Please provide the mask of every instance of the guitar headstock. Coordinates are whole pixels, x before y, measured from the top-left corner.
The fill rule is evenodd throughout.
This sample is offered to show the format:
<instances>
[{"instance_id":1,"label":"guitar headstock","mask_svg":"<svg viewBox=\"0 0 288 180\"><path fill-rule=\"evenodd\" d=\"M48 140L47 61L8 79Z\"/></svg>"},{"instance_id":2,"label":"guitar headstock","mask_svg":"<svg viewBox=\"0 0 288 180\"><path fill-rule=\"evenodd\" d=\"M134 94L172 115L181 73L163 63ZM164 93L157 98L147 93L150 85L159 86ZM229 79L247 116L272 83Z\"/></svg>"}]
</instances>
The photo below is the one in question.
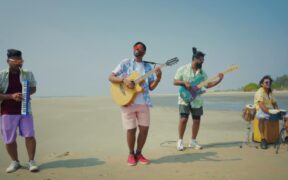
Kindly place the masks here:
<instances>
[{"instance_id":1,"label":"guitar headstock","mask_svg":"<svg viewBox=\"0 0 288 180\"><path fill-rule=\"evenodd\" d=\"M174 58L167 60L165 64L167 66L171 66L177 63L179 60L177 57L174 57Z\"/></svg>"}]
</instances>

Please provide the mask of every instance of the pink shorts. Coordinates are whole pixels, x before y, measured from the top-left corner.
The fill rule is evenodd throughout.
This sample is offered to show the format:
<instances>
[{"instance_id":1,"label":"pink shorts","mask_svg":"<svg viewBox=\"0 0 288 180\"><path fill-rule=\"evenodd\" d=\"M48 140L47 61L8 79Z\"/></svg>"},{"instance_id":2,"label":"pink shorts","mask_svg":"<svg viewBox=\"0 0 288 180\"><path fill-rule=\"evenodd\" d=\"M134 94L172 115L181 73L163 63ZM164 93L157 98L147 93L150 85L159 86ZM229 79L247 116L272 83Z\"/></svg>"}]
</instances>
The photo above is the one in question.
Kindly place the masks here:
<instances>
[{"instance_id":1,"label":"pink shorts","mask_svg":"<svg viewBox=\"0 0 288 180\"><path fill-rule=\"evenodd\" d=\"M24 116L22 115L1 115L0 121L1 131L3 138L5 144L10 144L16 141L17 133L16 133L18 126L19 128L19 134L23 137L34 137L34 131L33 116L31 115Z\"/></svg>"},{"instance_id":2,"label":"pink shorts","mask_svg":"<svg viewBox=\"0 0 288 180\"><path fill-rule=\"evenodd\" d=\"M148 106L147 105L143 105L134 104L124 107L125 106L121 107L122 116L122 120L123 128L126 129L133 129L137 127L138 125L140 126L144 126L149 127L150 123L150 111Z\"/></svg>"}]
</instances>

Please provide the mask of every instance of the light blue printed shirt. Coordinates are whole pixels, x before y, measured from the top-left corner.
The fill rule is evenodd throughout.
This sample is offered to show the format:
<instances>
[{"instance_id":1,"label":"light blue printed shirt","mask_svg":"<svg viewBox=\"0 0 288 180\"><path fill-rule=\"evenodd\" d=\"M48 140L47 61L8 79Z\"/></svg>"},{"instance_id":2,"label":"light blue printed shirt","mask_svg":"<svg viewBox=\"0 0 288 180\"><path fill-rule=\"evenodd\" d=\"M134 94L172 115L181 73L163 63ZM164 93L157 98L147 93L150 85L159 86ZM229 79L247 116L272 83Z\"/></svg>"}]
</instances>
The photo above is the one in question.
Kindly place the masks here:
<instances>
[{"instance_id":1,"label":"light blue printed shirt","mask_svg":"<svg viewBox=\"0 0 288 180\"><path fill-rule=\"evenodd\" d=\"M118 66L112 71L116 76L125 77L129 76L134 70L135 72L136 65L134 60L130 59L127 58L127 59L122 60ZM151 107L152 105L151 99L149 93L149 83L150 83L155 80L155 79L154 75L150 75L145 81L142 85L143 90L144 88L143 95L144 99L146 104ZM143 75L152 70L152 66L151 64L142 62L144 69Z\"/></svg>"},{"instance_id":2,"label":"light blue printed shirt","mask_svg":"<svg viewBox=\"0 0 288 180\"><path fill-rule=\"evenodd\" d=\"M0 71L0 93L5 94L7 91L9 84L9 68L5 69ZM20 81L21 85L23 80L28 80L29 82L29 86L32 87L36 87L37 83L32 72L27 70L21 69L20 72ZM31 114L32 113L31 108L31 104L29 100L29 114ZM0 101L0 105L2 102L3 101Z\"/></svg>"}]
</instances>

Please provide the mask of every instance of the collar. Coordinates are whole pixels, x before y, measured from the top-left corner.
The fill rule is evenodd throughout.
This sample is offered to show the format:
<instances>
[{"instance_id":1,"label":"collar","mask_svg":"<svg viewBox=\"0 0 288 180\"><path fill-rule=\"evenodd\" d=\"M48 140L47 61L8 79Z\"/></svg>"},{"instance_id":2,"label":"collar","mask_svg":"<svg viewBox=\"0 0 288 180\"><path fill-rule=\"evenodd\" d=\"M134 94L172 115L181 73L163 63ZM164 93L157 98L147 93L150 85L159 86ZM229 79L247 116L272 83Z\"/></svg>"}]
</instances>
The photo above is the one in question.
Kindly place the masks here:
<instances>
[{"instance_id":1,"label":"collar","mask_svg":"<svg viewBox=\"0 0 288 180\"><path fill-rule=\"evenodd\" d=\"M192 62L191 64L190 62L189 67L191 71L195 76L199 74L201 71L200 69L197 69L195 74L194 74L192 66Z\"/></svg>"}]
</instances>

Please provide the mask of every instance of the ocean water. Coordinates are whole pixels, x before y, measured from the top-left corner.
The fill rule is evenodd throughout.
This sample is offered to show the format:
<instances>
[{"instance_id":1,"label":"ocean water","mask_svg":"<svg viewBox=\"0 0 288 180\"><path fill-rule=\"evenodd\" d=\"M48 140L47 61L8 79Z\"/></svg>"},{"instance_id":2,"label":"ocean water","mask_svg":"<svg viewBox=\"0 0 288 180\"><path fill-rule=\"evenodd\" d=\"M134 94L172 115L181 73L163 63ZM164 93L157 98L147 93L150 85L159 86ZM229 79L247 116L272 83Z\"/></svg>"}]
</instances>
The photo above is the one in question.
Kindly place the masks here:
<instances>
[{"instance_id":1,"label":"ocean water","mask_svg":"<svg viewBox=\"0 0 288 180\"><path fill-rule=\"evenodd\" d=\"M205 95L203 96L204 102L204 109L209 110L216 110L235 111L242 111L246 104L253 104L254 97L255 96L251 94L249 95L224 95L220 94L222 95ZM178 108L178 103L177 105L178 97L177 95L174 96L168 95L166 96L153 96L152 99L153 105L156 106L173 107ZM279 108L282 109L288 110L288 96L286 95L280 94L282 95L275 95Z\"/></svg>"}]
</instances>

